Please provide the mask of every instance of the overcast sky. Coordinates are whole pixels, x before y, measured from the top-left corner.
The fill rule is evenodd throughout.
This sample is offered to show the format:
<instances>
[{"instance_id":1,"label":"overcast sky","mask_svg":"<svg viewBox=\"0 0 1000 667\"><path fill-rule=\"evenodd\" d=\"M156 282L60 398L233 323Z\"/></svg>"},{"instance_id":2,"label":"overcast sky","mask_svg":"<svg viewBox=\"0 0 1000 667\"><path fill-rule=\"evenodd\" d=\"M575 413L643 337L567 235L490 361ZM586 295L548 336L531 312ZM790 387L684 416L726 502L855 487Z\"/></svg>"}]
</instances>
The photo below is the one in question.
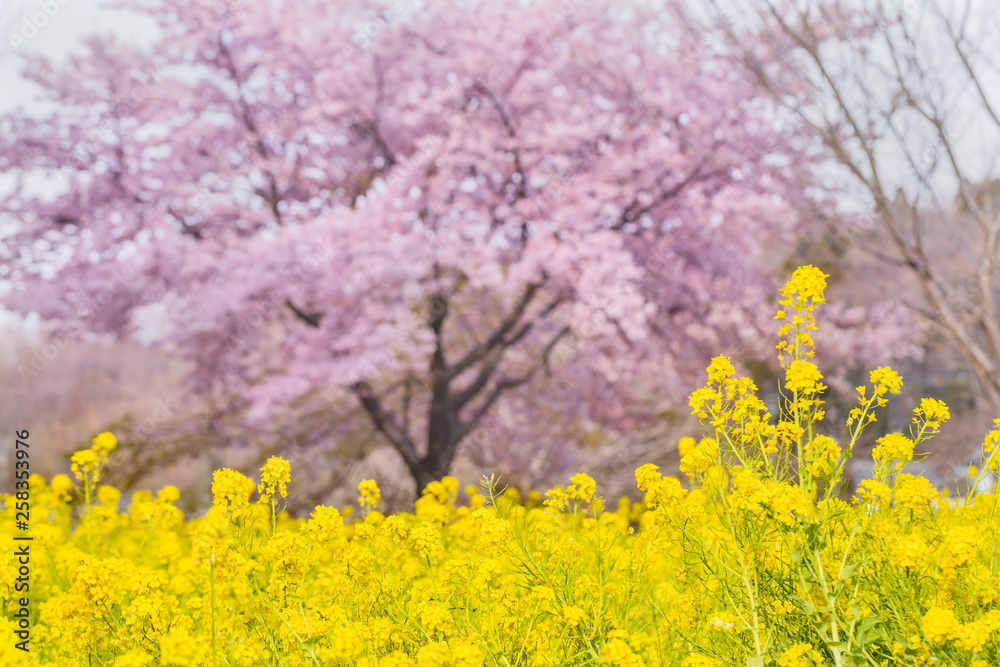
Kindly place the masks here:
<instances>
[{"instance_id":1,"label":"overcast sky","mask_svg":"<svg viewBox=\"0 0 1000 667\"><path fill-rule=\"evenodd\" d=\"M123 40L141 42L155 35L156 29L152 21L125 12L102 9L103 0L0 0L0 113L19 105L28 105L37 91L19 76L25 62L22 54L39 53L58 60L64 57L80 43L80 38L88 34L113 32Z\"/></svg>"},{"instance_id":2,"label":"overcast sky","mask_svg":"<svg viewBox=\"0 0 1000 667\"><path fill-rule=\"evenodd\" d=\"M25 54L36 53L58 60L63 58L77 46L83 36L97 32L115 32L121 39L139 42L155 35L156 28L152 21L118 11L102 9L103 0L0 0L0 114L19 106L30 107L39 90L21 77ZM10 326L21 328L22 322L20 317L0 307L0 331Z\"/></svg>"}]
</instances>

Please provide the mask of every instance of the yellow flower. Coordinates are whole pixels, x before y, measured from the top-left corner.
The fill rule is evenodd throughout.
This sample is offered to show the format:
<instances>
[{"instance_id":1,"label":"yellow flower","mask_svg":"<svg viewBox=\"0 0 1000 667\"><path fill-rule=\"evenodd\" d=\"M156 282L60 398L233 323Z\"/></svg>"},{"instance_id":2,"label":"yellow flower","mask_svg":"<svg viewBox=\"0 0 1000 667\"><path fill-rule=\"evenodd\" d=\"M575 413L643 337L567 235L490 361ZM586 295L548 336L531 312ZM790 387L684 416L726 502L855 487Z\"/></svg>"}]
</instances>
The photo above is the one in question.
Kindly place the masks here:
<instances>
[{"instance_id":1,"label":"yellow flower","mask_svg":"<svg viewBox=\"0 0 1000 667\"><path fill-rule=\"evenodd\" d=\"M788 649L778 658L777 663L780 667L811 667L815 663L822 664L823 657L821 653L817 651L808 643L797 643Z\"/></svg>"},{"instance_id":2,"label":"yellow flower","mask_svg":"<svg viewBox=\"0 0 1000 667\"><path fill-rule=\"evenodd\" d=\"M422 606L419 615L419 620L422 627L429 637L441 637L451 634L453 621L451 615L445 608L438 604L429 603Z\"/></svg>"},{"instance_id":3,"label":"yellow flower","mask_svg":"<svg viewBox=\"0 0 1000 667\"><path fill-rule=\"evenodd\" d=\"M140 648L133 648L116 658L112 667L145 667L153 663L153 657Z\"/></svg>"},{"instance_id":4,"label":"yellow flower","mask_svg":"<svg viewBox=\"0 0 1000 667\"><path fill-rule=\"evenodd\" d=\"M443 667L451 665L451 652L445 642L431 642L421 647L417 652L416 659L416 663L417 667Z\"/></svg>"},{"instance_id":5,"label":"yellow flower","mask_svg":"<svg viewBox=\"0 0 1000 667\"><path fill-rule=\"evenodd\" d=\"M712 632L727 632L732 631L739 620L736 616L728 612L720 612L711 615L706 624L706 630Z\"/></svg>"},{"instance_id":6,"label":"yellow flower","mask_svg":"<svg viewBox=\"0 0 1000 667\"><path fill-rule=\"evenodd\" d=\"M739 509L758 513L769 497L762 484L750 470L740 469L733 472L731 478L732 491L730 497L733 506Z\"/></svg>"},{"instance_id":7,"label":"yellow flower","mask_svg":"<svg viewBox=\"0 0 1000 667\"><path fill-rule=\"evenodd\" d=\"M635 655L627 642L620 638L614 638L607 641L602 649L600 663L610 665L621 667L631 667L634 665L642 665L641 660Z\"/></svg>"},{"instance_id":8,"label":"yellow flower","mask_svg":"<svg viewBox=\"0 0 1000 667\"><path fill-rule=\"evenodd\" d=\"M875 480L863 480L859 485L859 496L861 500L870 505L883 507L887 506L892 495L892 490L888 485L883 482Z\"/></svg>"},{"instance_id":9,"label":"yellow flower","mask_svg":"<svg viewBox=\"0 0 1000 667\"><path fill-rule=\"evenodd\" d=\"M161 652L161 658L163 666L180 667L194 667L201 664L199 657L199 648L201 644L193 639L185 627L173 627L167 634L160 638L159 644Z\"/></svg>"},{"instance_id":10,"label":"yellow flower","mask_svg":"<svg viewBox=\"0 0 1000 667\"><path fill-rule=\"evenodd\" d=\"M290 480L290 463L281 457L270 457L261 469L261 483L257 489L260 495L259 502L267 503L276 492L283 498L287 498L287 484Z\"/></svg>"},{"instance_id":11,"label":"yellow flower","mask_svg":"<svg viewBox=\"0 0 1000 667\"><path fill-rule=\"evenodd\" d=\"M690 451L681 459L680 470L693 479L698 476L703 475L717 462L718 450L717 442L712 438L703 438L694 449Z\"/></svg>"},{"instance_id":12,"label":"yellow flower","mask_svg":"<svg viewBox=\"0 0 1000 667\"><path fill-rule=\"evenodd\" d=\"M478 642L474 639L466 638L458 638L452 642L451 648L451 663L453 667L482 667L484 660L484 653Z\"/></svg>"},{"instance_id":13,"label":"yellow flower","mask_svg":"<svg viewBox=\"0 0 1000 667\"><path fill-rule=\"evenodd\" d=\"M962 625L954 638L959 647L969 651L982 651L985 645L991 638L993 634L1000 630L1000 611L994 609L987 612L981 617L969 623ZM976 667L974 662L971 667Z\"/></svg>"},{"instance_id":14,"label":"yellow flower","mask_svg":"<svg viewBox=\"0 0 1000 667\"><path fill-rule=\"evenodd\" d=\"M929 546L925 540L918 535L898 536L892 543L890 550L892 564L914 572L923 566L930 551Z\"/></svg>"},{"instance_id":15,"label":"yellow flower","mask_svg":"<svg viewBox=\"0 0 1000 667\"><path fill-rule=\"evenodd\" d=\"M930 429L937 430L942 423L948 421L950 417L949 409L944 402L931 398L922 398L919 406L913 410L915 420L923 419Z\"/></svg>"},{"instance_id":16,"label":"yellow flower","mask_svg":"<svg viewBox=\"0 0 1000 667\"><path fill-rule=\"evenodd\" d=\"M100 474L100 465L102 460L99 454L91 449L77 451L71 456L72 471L78 480L83 481L89 479L91 483L95 483L99 480Z\"/></svg>"},{"instance_id":17,"label":"yellow flower","mask_svg":"<svg viewBox=\"0 0 1000 667\"><path fill-rule=\"evenodd\" d=\"M809 504L799 487L784 483L777 483L769 482L766 488L767 498L767 505L780 524L791 525L797 520L795 515L802 516L808 512Z\"/></svg>"},{"instance_id":18,"label":"yellow flower","mask_svg":"<svg viewBox=\"0 0 1000 667\"><path fill-rule=\"evenodd\" d=\"M100 503L106 507L117 509L121 494L118 490L111 486L105 485L101 485L97 491L97 498Z\"/></svg>"},{"instance_id":19,"label":"yellow flower","mask_svg":"<svg viewBox=\"0 0 1000 667\"><path fill-rule=\"evenodd\" d=\"M449 501L449 492L441 482L432 482L425 487L422 496L415 502L415 512L418 519L434 523L442 526L448 523L452 516L453 508Z\"/></svg>"},{"instance_id":20,"label":"yellow flower","mask_svg":"<svg viewBox=\"0 0 1000 667\"><path fill-rule=\"evenodd\" d=\"M102 458L106 458L111 452L115 450L117 443L116 437L111 432L104 432L96 436L92 441L92 445L91 449L95 452Z\"/></svg>"},{"instance_id":21,"label":"yellow flower","mask_svg":"<svg viewBox=\"0 0 1000 667\"><path fill-rule=\"evenodd\" d=\"M938 498L938 493L929 480L923 477L906 474L900 474L896 481L895 506L916 511L929 510L930 503Z\"/></svg>"},{"instance_id":22,"label":"yellow flower","mask_svg":"<svg viewBox=\"0 0 1000 667\"><path fill-rule=\"evenodd\" d=\"M590 476L584 473L578 473L570 478L571 485L567 490L570 497L574 498L589 504L592 500L596 491L596 483Z\"/></svg>"},{"instance_id":23,"label":"yellow flower","mask_svg":"<svg viewBox=\"0 0 1000 667\"><path fill-rule=\"evenodd\" d=\"M735 370L730 360L724 356L716 356L711 362L707 370L709 384L713 383L724 384L735 374Z\"/></svg>"},{"instance_id":24,"label":"yellow flower","mask_svg":"<svg viewBox=\"0 0 1000 667\"><path fill-rule=\"evenodd\" d=\"M554 487L545 492L546 499L543 504L550 510L556 512L560 512L567 508L569 497L565 489L561 487Z\"/></svg>"},{"instance_id":25,"label":"yellow flower","mask_svg":"<svg viewBox=\"0 0 1000 667\"><path fill-rule=\"evenodd\" d=\"M640 488L645 491L644 502L649 509L656 509L661 508L665 511L673 511L685 497L686 491L675 477L666 478L656 473L654 477L643 478Z\"/></svg>"},{"instance_id":26,"label":"yellow flower","mask_svg":"<svg viewBox=\"0 0 1000 667\"><path fill-rule=\"evenodd\" d=\"M708 418L708 410L714 409L715 406L709 404L719 401L720 397L717 391L709 387L703 387L694 391L689 397L689 404L692 409L692 414L696 415L700 418Z\"/></svg>"},{"instance_id":27,"label":"yellow flower","mask_svg":"<svg viewBox=\"0 0 1000 667\"><path fill-rule=\"evenodd\" d=\"M888 367L880 367L870 372L870 380L874 386L876 395L883 396L886 392L894 394L900 393L902 382L902 378L894 371Z\"/></svg>"},{"instance_id":28,"label":"yellow flower","mask_svg":"<svg viewBox=\"0 0 1000 667\"><path fill-rule=\"evenodd\" d=\"M932 643L942 645L957 635L960 625L952 611L934 605L921 619L921 626L925 636Z\"/></svg>"},{"instance_id":29,"label":"yellow flower","mask_svg":"<svg viewBox=\"0 0 1000 667\"><path fill-rule=\"evenodd\" d=\"M376 506L380 500L380 490L375 480L367 479L359 483L358 488L360 495L358 501L360 505L366 505L370 507Z\"/></svg>"},{"instance_id":30,"label":"yellow flower","mask_svg":"<svg viewBox=\"0 0 1000 667\"><path fill-rule=\"evenodd\" d=\"M1000 418L993 421L996 428L988 433L984 440L983 448L986 453L991 453L997 450L997 446L1000 441Z\"/></svg>"},{"instance_id":31,"label":"yellow flower","mask_svg":"<svg viewBox=\"0 0 1000 667\"><path fill-rule=\"evenodd\" d=\"M560 611L560 618L568 627L577 627L584 618L586 618L586 614L583 610L576 606L570 605L562 607Z\"/></svg>"},{"instance_id":32,"label":"yellow flower","mask_svg":"<svg viewBox=\"0 0 1000 667\"><path fill-rule=\"evenodd\" d=\"M815 477L823 477L831 473L836 466L841 454L841 449L833 438L823 435L819 435L806 444L804 452L810 473Z\"/></svg>"},{"instance_id":33,"label":"yellow flower","mask_svg":"<svg viewBox=\"0 0 1000 667\"><path fill-rule=\"evenodd\" d=\"M983 538L981 530L974 526L961 526L947 531L942 547L941 567L945 570L950 570L956 567L968 564L975 560Z\"/></svg>"},{"instance_id":34,"label":"yellow flower","mask_svg":"<svg viewBox=\"0 0 1000 667\"><path fill-rule=\"evenodd\" d=\"M52 478L51 487L59 499L65 501L69 500L74 488L74 485L71 479L65 474L57 474Z\"/></svg>"},{"instance_id":35,"label":"yellow flower","mask_svg":"<svg viewBox=\"0 0 1000 667\"><path fill-rule=\"evenodd\" d=\"M775 432L775 439L785 446L789 447L805 434L805 429L799 425L789 421L781 421L776 425Z\"/></svg>"},{"instance_id":36,"label":"yellow flower","mask_svg":"<svg viewBox=\"0 0 1000 667\"><path fill-rule=\"evenodd\" d=\"M910 461L912 457L914 445L913 441L909 438L899 433L892 433L878 439L872 454L873 459L880 465L887 465L892 461L898 461L897 468L901 467L903 463Z\"/></svg>"},{"instance_id":37,"label":"yellow flower","mask_svg":"<svg viewBox=\"0 0 1000 667\"><path fill-rule=\"evenodd\" d=\"M819 393L827 388L819 382L823 377L816 365L811 362L803 360L796 360L791 363L786 371L786 378L785 387L788 391L808 394Z\"/></svg>"},{"instance_id":38,"label":"yellow flower","mask_svg":"<svg viewBox=\"0 0 1000 667\"><path fill-rule=\"evenodd\" d=\"M331 631L326 645L318 656L323 660L323 664L353 663L354 658L364 651L364 647L355 629L344 625L339 625Z\"/></svg>"},{"instance_id":39,"label":"yellow flower","mask_svg":"<svg viewBox=\"0 0 1000 667\"><path fill-rule=\"evenodd\" d=\"M321 543L338 538L344 526L344 522L340 513L336 508L328 506L317 506L311 515L311 519L306 523L305 531L314 540Z\"/></svg>"},{"instance_id":40,"label":"yellow flower","mask_svg":"<svg viewBox=\"0 0 1000 667\"><path fill-rule=\"evenodd\" d=\"M418 521L411 529L407 537L407 546L415 552L421 557L431 558L436 557L443 551L440 534L433 524L423 521Z\"/></svg>"},{"instance_id":41,"label":"yellow flower","mask_svg":"<svg viewBox=\"0 0 1000 667\"><path fill-rule=\"evenodd\" d=\"M177 487L170 485L165 485L160 491L157 497L160 502L171 505L177 502L180 498L180 493Z\"/></svg>"},{"instance_id":42,"label":"yellow flower","mask_svg":"<svg viewBox=\"0 0 1000 667\"><path fill-rule=\"evenodd\" d=\"M812 265L798 267L782 289L783 298L781 302L784 305L791 305L795 302L802 303L811 302L817 304L825 303L824 293L827 285L826 280L829 276Z\"/></svg>"},{"instance_id":43,"label":"yellow flower","mask_svg":"<svg viewBox=\"0 0 1000 667\"><path fill-rule=\"evenodd\" d=\"M378 663L378 667L415 667L416 663L406 653L397 650L379 659Z\"/></svg>"},{"instance_id":44,"label":"yellow flower","mask_svg":"<svg viewBox=\"0 0 1000 667\"><path fill-rule=\"evenodd\" d=\"M213 506L220 508L223 512L231 514L235 517L242 515L249 507L249 496L253 493L255 486L252 480L238 472L230 469L216 470L213 476L212 492L213 494Z\"/></svg>"},{"instance_id":45,"label":"yellow flower","mask_svg":"<svg viewBox=\"0 0 1000 667\"><path fill-rule=\"evenodd\" d=\"M651 464L645 464L636 469L635 476L637 484L637 488L641 491L646 492L651 486L655 482L663 477L658 471L658 466ZM682 457L691 449L687 447L687 451L680 452ZM692 446L694 443L694 439L690 438Z\"/></svg>"}]
</instances>

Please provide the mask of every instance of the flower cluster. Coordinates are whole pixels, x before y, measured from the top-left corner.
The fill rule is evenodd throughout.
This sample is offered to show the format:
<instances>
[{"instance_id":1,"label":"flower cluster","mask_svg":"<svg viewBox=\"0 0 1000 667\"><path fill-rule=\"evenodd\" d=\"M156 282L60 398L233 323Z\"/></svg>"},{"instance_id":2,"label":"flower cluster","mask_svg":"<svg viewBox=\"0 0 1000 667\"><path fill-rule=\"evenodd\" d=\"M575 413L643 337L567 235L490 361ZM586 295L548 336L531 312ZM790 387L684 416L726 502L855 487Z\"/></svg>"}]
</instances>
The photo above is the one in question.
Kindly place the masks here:
<instances>
[{"instance_id":1,"label":"flower cluster","mask_svg":"<svg viewBox=\"0 0 1000 667\"><path fill-rule=\"evenodd\" d=\"M114 435L108 431L100 434L93 439L91 448L74 453L71 458L72 471L77 480L82 481L87 485L96 485L100 478L101 467L107 462L110 454L116 447L117 441Z\"/></svg>"},{"instance_id":2,"label":"flower cluster","mask_svg":"<svg viewBox=\"0 0 1000 667\"><path fill-rule=\"evenodd\" d=\"M386 516L374 509L382 496L374 479L358 484L360 512L320 505L302 519L278 510L275 499L295 492L293 471L285 460L272 457L260 470L259 483L233 469L213 473L213 507L203 516L184 519L177 488L135 493L123 512L120 491L95 484L115 441L105 433L71 460L79 491L69 475L30 478L33 506L32 655L0 645L0 664L48 667L219 667L223 665L403 667L574 666L681 667L867 665L878 667L949 665L984 667L1000 664L1000 564L995 547L997 495L973 491L960 502L945 500L927 479L906 472L915 445L949 418L945 404L927 398L914 413L913 437L889 433L876 446L876 478L863 481L851 501L840 475L873 406L902 383L889 368L872 374L872 393L864 391L854 427L842 441L821 432L820 412L788 395L774 422L729 360L719 356L708 369L709 382L691 408L703 414L703 438L682 437L678 447L686 483L647 463L634 471L641 502L621 498L606 510L595 478L581 472L542 496L501 489L493 475L463 490L451 476L426 485L412 511ZM816 270L801 270L783 293L783 307L806 317L822 299L824 276ZM789 346L792 393L818 393L820 374L800 362L808 350ZM993 471L1000 437L1000 420L986 439L980 475ZM0 534L12 538L16 498L3 495ZM14 610L18 594L8 587L4 604ZM3 565L14 571L12 551Z\"/></svg>"},{"instance_id":3,"label":"flower cluster","mask_svg":"<svg viewBox=\"0 0 1000 667\"><path fill-rule=\"evenodd\" d=\"M360 494L358 501L360 505L372 508L378 505L381 498L381 492L375 480L367 479L358 484L358 490Z\"/></svg>"},{"instance_id":4,"label":"flower cluster","mask_svg":"<svg viewBox=\"0 0 1000 667\"><path fill-rule=\"evenodd\" d=\"M813 313L818 305L825 303L826 280L829 276L812 265L797 268L791 278L782 289L780 303L782 309L777 312L775 319L788 321L779 329L779 338L788 337L778 342L777 349L782 352L787 352L797 359L803 356L812 358L814 343L810 332L817 330Z\"/></svg>"},{"instance_id":5,"label":"flower cluster","mask_svg":"<svg viewBox=\"0 0 1000 667\"><path fill-rule=\"evenodd\" d=\"M261 502L267 502L274 497L276 493L283 498L287 498L287 485L291 477L290 463L279 457L271 457L261 469L261 480L258 490Z\"/></svg>"}]
</instances>

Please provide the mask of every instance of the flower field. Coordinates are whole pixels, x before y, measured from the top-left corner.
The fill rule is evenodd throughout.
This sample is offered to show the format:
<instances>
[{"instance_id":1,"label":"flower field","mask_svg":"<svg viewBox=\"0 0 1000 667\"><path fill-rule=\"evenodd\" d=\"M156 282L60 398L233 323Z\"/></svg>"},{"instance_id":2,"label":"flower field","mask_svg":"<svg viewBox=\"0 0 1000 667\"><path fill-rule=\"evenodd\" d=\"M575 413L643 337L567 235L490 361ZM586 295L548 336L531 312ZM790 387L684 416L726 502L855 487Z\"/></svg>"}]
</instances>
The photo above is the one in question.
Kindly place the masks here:
<instances>
[{"instance_id":1,"label":"flower field","mask_svg":"<svg viewBox=\"0 0 1000 667\"><path fill-rule=\"evenodd\" d=\"M798 269L782 291L779 350L785 374L780 412L772 417L750 380L740 377L726 357L713 359L705 386L691 393L690 406L703 422L705 437L680 441L685 484L647 464L634 472L643 501L606 503L592 477L575 474L566 486L522 498L492 477L465 488L449 476L426 487L412 512L383 516L376 482L362 481L355 513L321 505L306 519L282 513L283 500L295 492L295 472L280 457L268 460L256 481L230 469L215 472L212 507L205 516L185 521L174 487L135 494L123 513L118 490L101 484L101 474L117 442L107 433L73 457L71 475L29 479L32 507L31 652L14 649L12 616L22 596L9 581L3 591L8 639L0 644L0 664L69 667L357 665L387 667L557 665L810 667L814 665L942 665L994 667L1000 663L1000 574L995 493L973 493L958 502L945 499L926 479L905 472L918 448L950 418L947 405L925 398L913 409L911 431L881 437L874 451L875 471L850 497L840 480L859 437L903 381L891 368L872 370L839 440L824 433L823 376L812 360L813 311L824 302L825 276L812 266ZM983 444L981 474L994 474L1000 461L1000 419ZM14 497L3 497L5 544L14 544ZM13 547L2 555L4 573L17 571Z\"/></svg>"}]
</instances>

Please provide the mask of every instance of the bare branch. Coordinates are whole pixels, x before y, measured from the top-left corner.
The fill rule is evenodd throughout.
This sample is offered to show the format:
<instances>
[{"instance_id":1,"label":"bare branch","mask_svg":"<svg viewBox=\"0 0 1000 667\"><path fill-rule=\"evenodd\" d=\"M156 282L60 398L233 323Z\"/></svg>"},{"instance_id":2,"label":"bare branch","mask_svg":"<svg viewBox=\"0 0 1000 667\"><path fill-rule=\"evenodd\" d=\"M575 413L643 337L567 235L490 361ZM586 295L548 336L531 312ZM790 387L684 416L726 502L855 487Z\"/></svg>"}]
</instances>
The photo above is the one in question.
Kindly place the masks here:
<instances>
[{"instance_id":1,"label":"bare branch","mask_svg":"<svg viewBox=\"0 0 1000 667\"><path fill-rule=\"evenodd\" d=\"M449 379L456 377L483 358L487 353L503 343L505 337L518 324L541 287L541 282L527 285L521 297L513 309L494 331L486 341L476 345L471 349L458 361L447 369L447 375Z\"/></svg>"},{"instance_id":2,"label":"bare branch","mask_svg":"<svg viewBox=\"0 0 1000 667\"><path fill-rule=\"evenodd\" d=\"M540 369L548 365L549 356L560 340L570 332L570 327L564 326L549 342L540 356L528 371L518 377L499 380L486 398L469 419L461 422L458 430L459 440L474 429L500 396L507 391L527 383Z\"/></svg>"},{"instance_id":3,"label":"bare branch","mask_svg":"<svg viewBox=\"0 0 1000 667\"><path fill-rule=\"evenodd\" d=\"M311 327L316 328L320 327L320 322L322 318L322 313L307 313L296 307L290 299L286 298L285 303L294 314L301 320Z\"/></svg>"},{"instance_id":4,"label":"bare branch","mask_svg":"<svg viewBox=\"0 0 1000 667\"><path fill-rule=\"evenodd\" d=\"M420 469L420 463L415 444L410 436L397 422L394 414L384 409L378 397L376 397L368 383L362 381L353 385L352 389L359 399L362 406L368 414L377 430L385 436L401 455L411 470Z\"/></svg>"}]
</instances>

